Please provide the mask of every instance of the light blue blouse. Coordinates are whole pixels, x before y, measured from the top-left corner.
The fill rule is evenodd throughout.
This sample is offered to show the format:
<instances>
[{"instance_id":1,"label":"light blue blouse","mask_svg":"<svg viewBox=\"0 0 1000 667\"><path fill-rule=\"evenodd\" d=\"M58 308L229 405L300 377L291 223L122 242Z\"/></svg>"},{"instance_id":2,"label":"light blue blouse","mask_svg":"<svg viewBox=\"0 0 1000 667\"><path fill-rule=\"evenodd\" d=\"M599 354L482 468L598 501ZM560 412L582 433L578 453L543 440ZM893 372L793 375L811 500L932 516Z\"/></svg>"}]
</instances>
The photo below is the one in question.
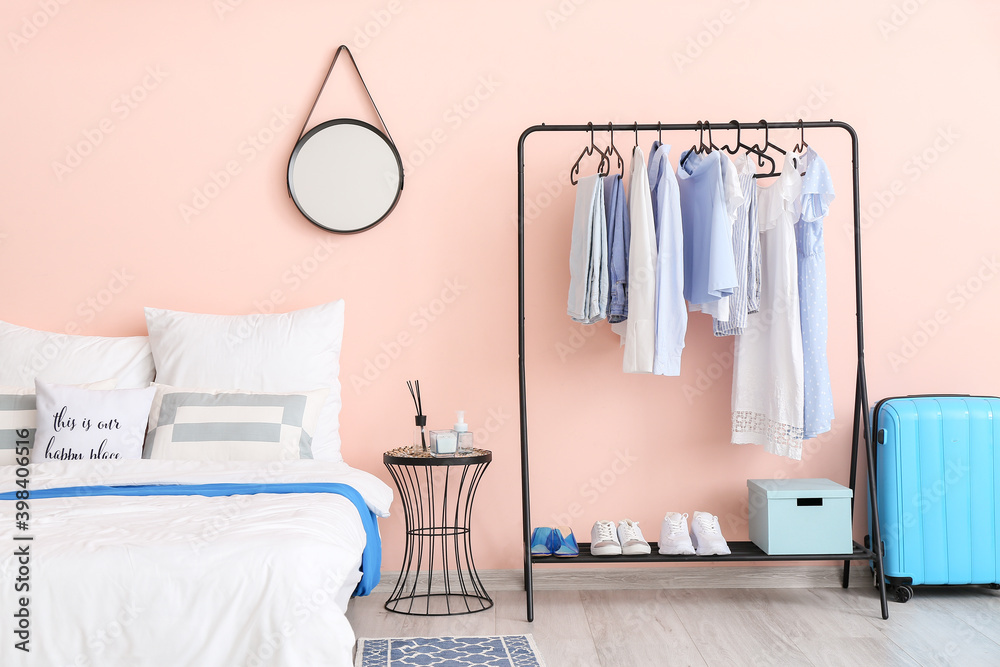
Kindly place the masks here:
<instances>
[{"instance_id":1,"label":"light blue blouse","mask_svg":"<svg viewBox=\"0 0 1000 667\"><path fill-rule=\"evenodd\" d=\"M834 414L827 350L828 316L823 221L835 196L831 177L824 160L810 147L799 160L798 171L804 170L801 199L801 216L795 227L797 253L800 318L802 332L804 375L804 439L813 438L830 430Z\"/></svg>"},{"instance_id":2,"label":"light blue blouse","mask_svg":"<svg viewBox=\"0 0 1000 667\"><path fill-rule=\"evenodd\" d=\"M681 154L677 175L680 197L684 252L684 296L691 304L708 304L731 295L738 284L730 230L730 219L726 206L719 150L700 156L689 149Z\"/></svg>"}]
</instances>

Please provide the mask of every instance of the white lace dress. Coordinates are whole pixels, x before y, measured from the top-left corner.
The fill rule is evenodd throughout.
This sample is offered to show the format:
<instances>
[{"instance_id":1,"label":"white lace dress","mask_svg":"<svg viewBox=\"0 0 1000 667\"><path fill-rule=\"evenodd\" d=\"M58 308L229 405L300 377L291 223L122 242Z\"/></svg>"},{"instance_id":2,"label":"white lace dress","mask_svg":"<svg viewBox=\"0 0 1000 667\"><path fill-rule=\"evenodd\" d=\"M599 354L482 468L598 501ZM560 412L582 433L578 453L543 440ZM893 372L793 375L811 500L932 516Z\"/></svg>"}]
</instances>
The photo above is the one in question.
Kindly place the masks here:
<instances>
[{"instance_id":1,"label":"white lace dress","mask_svg":"<svg viewBox=\"0 0 1000 667\"><path fill-rule=\"evenodd\" d=\"M748 316L746 331L736 338L732 401L732 442L738 444L756 444L764 446L767 452L799 460L802 452L804 391L803 372L803 355L797 277L797 256L794 226L800 215L802 179L792 160L800 156L789 153L777 181L768 187L757 186L758 220L760 229L761 265L760 310Z\"/></svg>"}]
</instances>

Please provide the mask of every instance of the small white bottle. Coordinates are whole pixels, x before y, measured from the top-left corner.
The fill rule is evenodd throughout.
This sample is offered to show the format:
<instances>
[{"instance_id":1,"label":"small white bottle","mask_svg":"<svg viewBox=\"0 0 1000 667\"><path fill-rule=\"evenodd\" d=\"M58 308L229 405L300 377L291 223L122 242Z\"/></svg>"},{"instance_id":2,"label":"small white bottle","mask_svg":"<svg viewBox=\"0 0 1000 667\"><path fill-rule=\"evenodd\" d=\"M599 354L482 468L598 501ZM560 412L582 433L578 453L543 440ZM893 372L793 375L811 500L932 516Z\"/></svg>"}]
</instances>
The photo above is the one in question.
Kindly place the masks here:
<instances>
[{"instance_id":1,"label":"small white bottle","mask_svg":"<svg viewBox=\"0 0 1000 667\"><path fill-rule=\"evenodd\" d=\"M456 456L468 456L473 452L474 444L474 434L468 430L468 426L464 419L464 411L460 409L457 413L457 421L454 427L457 438Z\"/></svg>"}]
</instances>

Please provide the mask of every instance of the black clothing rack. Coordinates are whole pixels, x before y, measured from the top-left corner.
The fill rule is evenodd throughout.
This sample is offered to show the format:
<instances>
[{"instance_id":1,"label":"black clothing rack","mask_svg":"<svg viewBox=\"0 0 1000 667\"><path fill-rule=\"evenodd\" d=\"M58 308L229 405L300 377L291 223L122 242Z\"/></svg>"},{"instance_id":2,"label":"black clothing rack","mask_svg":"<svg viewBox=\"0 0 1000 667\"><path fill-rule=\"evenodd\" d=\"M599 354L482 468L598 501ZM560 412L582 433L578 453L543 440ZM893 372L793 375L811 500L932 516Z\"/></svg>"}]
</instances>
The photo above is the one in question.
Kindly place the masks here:
<instances>
[{"instance_id":1,"label":"black clothing rack","mask_svg":"<svg viewBox=\"0 0 1000 667\"><path fill-rule=\"evenodd\" d=\"M518 170L518 298L520 425L524 579L528 621L533 621L533 592L532 563L544 563L547 559L531 556L530 486L526 394L525 330L525 215L524 155L526 139L534 133L611 131L635 132L638 145L638 131L693 131L705 129L705 122L678 124L659 123L551 125L542 124L529 127L520 135L517 148ZM881 538L875 489L875 470L864 360L858 136L848 123L831 120L827 121L768 122L764 121L737 124L740 129L842 129L850 135L852 146L854 243L857 341L857 375L850 470L850 488L855 492L860 443L863 439L867 465L867 482L871 513L871 544L881 545ZM883 619L888 619L888 612L881 547L875 550L854 542L852 554L769 556L751 542L730 542L731 556L713 556L710 561L790 561L823 560L844 561L842 585L848 588L851 560L873 560L875 564L875 579L879 592ZM704 556L659 556L656 543L651 543L652 552L649 556L611 557L595 557L589 553L589 543L579 543L580 554L577 558L559 559L559 563L627 563L708 561ZM736 129L731 122L714 124L717 130ZM853 518L856 494L852 492L851 511Z\"/></svg>"}]
</instances>

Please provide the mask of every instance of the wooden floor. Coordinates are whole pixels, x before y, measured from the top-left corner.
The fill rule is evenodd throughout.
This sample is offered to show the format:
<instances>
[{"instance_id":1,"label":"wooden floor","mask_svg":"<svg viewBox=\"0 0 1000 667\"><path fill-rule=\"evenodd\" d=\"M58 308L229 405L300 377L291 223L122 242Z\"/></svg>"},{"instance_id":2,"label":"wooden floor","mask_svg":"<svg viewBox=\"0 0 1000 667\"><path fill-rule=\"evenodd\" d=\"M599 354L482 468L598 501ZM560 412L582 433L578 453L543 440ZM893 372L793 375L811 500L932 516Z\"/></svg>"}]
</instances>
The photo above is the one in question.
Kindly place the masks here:
<instances>
[{"instance_id":1,"label":"wooden floor","mask_svg":"<svg viewBox=\"0 0 1000 667\"><path fill-rule=\"evenodd\" d=\"M352 600L347 616L359 637L532 634L548 667L576 666L729 665L853 665L957 665L971 667L1000 665L1000 593L986 588L920 588L907 604L890 602L890 619L882 621L874 588L846 588L789 589L542 590L535 592L535 622L525 622L525 594L512 591L494 592L495 607L477 614L442 618L415 617L391 613L383 608L387 593Z\"/></svg>"}]
</instances>

